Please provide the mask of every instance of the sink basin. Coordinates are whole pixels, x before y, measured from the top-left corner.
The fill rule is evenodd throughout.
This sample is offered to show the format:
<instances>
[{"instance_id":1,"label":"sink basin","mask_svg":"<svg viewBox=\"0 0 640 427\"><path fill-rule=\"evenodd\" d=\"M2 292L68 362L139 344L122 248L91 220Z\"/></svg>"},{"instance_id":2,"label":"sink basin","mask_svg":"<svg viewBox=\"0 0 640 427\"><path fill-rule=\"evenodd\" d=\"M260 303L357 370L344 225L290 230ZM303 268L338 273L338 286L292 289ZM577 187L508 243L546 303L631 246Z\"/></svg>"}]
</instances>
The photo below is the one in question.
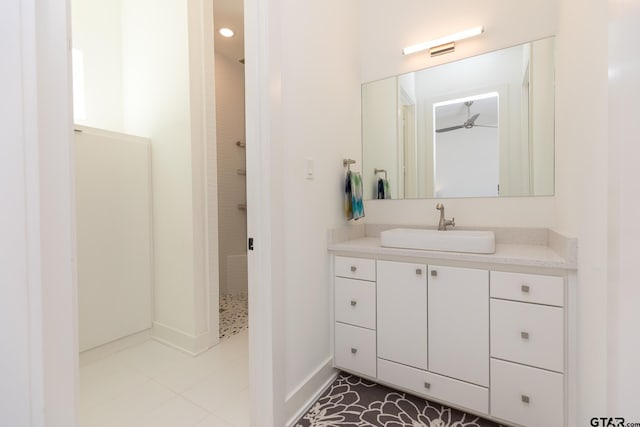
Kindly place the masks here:
<instances>
[{"instance_id":1,"label":"sink basin","mask_svg":"<svg viewBox=\"0 0 640 427\"><path fill-rule=\"evenodd\" d=\"M473 253L490 254L495 253L495 237L493 231L450 230L446 231L442 231L427 229L407 229L400 228L381 232L381 245L385 247L426 250Z\"/></svg>"}]
</instances>

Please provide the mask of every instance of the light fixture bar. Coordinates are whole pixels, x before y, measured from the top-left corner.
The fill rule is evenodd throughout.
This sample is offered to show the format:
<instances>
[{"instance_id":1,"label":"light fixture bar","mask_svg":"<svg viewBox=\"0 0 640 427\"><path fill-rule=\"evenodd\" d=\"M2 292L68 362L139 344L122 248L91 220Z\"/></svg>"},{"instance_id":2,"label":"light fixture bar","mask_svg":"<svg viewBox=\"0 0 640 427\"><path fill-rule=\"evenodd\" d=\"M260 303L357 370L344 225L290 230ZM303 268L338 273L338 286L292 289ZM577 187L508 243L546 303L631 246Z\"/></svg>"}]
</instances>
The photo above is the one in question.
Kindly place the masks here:
<instances>
[{"instance_id":1,"label":"light fixture bar","mask_svg":"<svg viewBox=\"0 0 640 427\"><path fill-rule=\"evenodd\" d=\"M484 30L483 26L478 26L443 37L407 47L403 49L403 54L406 55L418 52L442 45L450 43L482 34Z\"/></svg>"},{"instance_id":2,"label":"light fixture bar","mask_svg":"<svg viewBox=\"0 0 640 427\"><path fill-rule=\"evenodd\" d=\"M430 55L432 57L441 55L449 53L455 51L455 42L452 42L448 43L436 46L429 49Z\"/></svg>"}]
</instances>

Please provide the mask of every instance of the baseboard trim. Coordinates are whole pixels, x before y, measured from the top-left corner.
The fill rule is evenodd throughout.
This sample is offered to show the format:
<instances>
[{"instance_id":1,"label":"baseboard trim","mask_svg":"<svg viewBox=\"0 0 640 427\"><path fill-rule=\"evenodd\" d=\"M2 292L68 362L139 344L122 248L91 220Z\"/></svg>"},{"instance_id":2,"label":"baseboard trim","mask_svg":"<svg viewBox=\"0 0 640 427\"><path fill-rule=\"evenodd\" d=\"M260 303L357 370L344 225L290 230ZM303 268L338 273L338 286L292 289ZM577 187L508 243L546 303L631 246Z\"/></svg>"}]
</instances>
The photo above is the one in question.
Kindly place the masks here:
<instances>
[{"instance_id":1,"label":"baseboard trim","mask_svg":"<svg viewBox=\"0 0 640 427\"><path fill-rule=\"evenodd\" d=\"M154 322L152 330L152 338L157 341L193 356L203 353L214 345L219 341L219 336L208 331L199 335L195 336L163 324L159 322Z\"/></svg>"},{"instance_id":2,"label":"baseboard trim","mask_svg":"<svg viewBox=\"0 0 640 427\"><path fill-rule=\"evenodd\" d=\"M102 345L96 347L81 351L79 355L79 365L84 366L95 361L102 359L127 348L148 341L151 337L151 329L147 329L128 336L123 337Z\"/></svg>"},{"instance_id":3,"label":"baseboard trim","mask_svg":"<svg viewBox=\"0 0 640 427\"><path fill-rule=\"evenodd\" d=\"M329 357L326 361L321 364L311 375L287 395L285 402L285 419L288 419L286 426L291 427L305 413L327 388L331 385L338 375L339 371L333 368L333 358Z\"/></svg>"}]
</instances>

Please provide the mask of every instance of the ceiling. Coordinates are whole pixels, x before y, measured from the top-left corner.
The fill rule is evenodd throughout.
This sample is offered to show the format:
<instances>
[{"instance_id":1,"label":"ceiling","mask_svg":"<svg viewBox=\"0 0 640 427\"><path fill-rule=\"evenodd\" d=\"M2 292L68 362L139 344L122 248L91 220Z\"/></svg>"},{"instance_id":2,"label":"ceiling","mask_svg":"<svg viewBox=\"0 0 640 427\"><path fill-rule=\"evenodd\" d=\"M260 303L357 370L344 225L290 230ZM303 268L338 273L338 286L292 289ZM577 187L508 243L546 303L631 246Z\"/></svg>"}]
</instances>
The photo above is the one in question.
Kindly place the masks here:
<instances>
[{"instance_id":1,"label":"ceiling","mask_svg":"<svg viewBox=\"0 0 640 427\"><path fill-rule=\"evenodd\" d=\"M243 9L243 0L214 0L213 4L214 10L214 30L215 28L214 43L216 52L235 60L239 60L244 58L244 32ZM233 30L235 34L233 37L229 38L222 37L219 33L219 29L225 27Z\"/></svg>"}]
</instances>

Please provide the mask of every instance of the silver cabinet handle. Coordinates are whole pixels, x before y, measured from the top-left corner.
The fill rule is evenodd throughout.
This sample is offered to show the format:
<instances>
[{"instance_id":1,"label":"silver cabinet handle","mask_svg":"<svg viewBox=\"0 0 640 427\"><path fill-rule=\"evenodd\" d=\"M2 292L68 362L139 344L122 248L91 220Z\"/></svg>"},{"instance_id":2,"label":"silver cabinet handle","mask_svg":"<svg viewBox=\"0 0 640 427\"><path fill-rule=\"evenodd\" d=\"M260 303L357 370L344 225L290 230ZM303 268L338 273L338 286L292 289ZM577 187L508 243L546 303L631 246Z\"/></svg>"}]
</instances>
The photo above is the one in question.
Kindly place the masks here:
<instances>
[{"instance_id":1,"label":"silver cabinet handle","mask_svg":"<svg viewBox=\"0 0 640 427\"><path fill-rule=\"evenodd\" d=\"M437 277L438 273L437 274L437 270L431 270L430 275L433 277Z\"/></svg>"},{"instance_id":2,"label":"silver cabinet handle","mask_svg":"<svg viewBox=\"0 0 640 427\"><path fill-rule=\"evenodd\" d=\"M351 306L354 307L357 305L357 301L355 300L351 300L350 303Z\"/></svg>"},{"instance_id":3,"label":"silver cabinet handle","mask_svg":"<svg viewBox=\"0 0 640 427\"><path fill-rule=\"evenodd\" d=\"M417 268L415 271L416 275L422 275L422 270L421 268Z\"/></svg>"},{"instance_id":4,"label":"silver cabinet handle","mask_svg":"<svg viewBox=\"0 0 640 427\"><path fill-rule=\"evenodd\" d=\"M524 340L528 340L529 338L529 333L524 331L523 330L520 334L522 339Z\"/></svg>"},{"instance_id":5,"label":"silver cabinet handle","mask_svg":"<svg viewBox=\"0 0 640 427\"><path fill-rule=\"evenodd\" d=\"M351 266L350 268L351 272L356 272L357 268L356 266Z\"/></svg>"},{"instance_id":6,"label":"silver cabinet handle","mask_svg":"<svg viewBox=\"0 0 640 427\"><path fill-rule=\"evenodd\" d=\"M429 382L424 382L424 388L428 390L430 389L431 385Z\"/></svg>"},{"instance_id":7,"label":"silver cabinet handle","mask_svg":"<svg viewBox=\"0 0 640 427\"><path fill-rule=\"evenodd\" d=\"M357 348L351 348L351 353L355 355L357 352Z\"/></svg>"},{"instance_id":8,"label":"silver cabinet handle","mask_svg":"<svg viewBox=\"0 0 640 427\"><path fill-rule=\"evenodd\" d=\"M530 291L530 286L526 284L522 284L524 285L521 285L521 291L524 293L529 293Z\"/></svg>"},{"instance_id":9,"label":"silver cabinet handle","mask_svg":"<svg viewBox=\"0 0 640 427\"><path fill-rule=\"evenodd\" d=\"M530 403L530 399L529 396L525 395L521 395L521 401L524 403L528 404Z\"/></svg>"}]
</instances>

